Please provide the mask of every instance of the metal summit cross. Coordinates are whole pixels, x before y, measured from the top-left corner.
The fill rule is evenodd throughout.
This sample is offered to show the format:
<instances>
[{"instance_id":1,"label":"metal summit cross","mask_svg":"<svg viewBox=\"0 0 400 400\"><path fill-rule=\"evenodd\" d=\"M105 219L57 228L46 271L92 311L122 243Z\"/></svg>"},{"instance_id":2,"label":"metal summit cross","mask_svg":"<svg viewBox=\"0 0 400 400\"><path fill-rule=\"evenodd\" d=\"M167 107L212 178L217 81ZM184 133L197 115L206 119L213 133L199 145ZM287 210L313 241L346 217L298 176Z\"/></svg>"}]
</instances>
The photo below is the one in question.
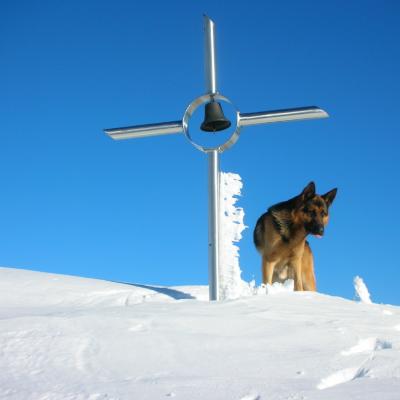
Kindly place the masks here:
<instances>
[{"instance_id":1,"label":"metal summit cross","mask_svg":"<svg viewBox=\"0 0 400 400\"><path fill-rule=\"evenodd\" d=\"M219 154L230 147L237 141L241 128L246 126L298 120L324 118L329 116L324 110L314 106L308 107L248 113L242 113L235 109L230 100L220 94L218 90L217 79L215 35L215 23L205 14L204 19L205 43L205 73L206 93L190 103L183 116L182 120L109 129L104 130L111 138L118 140L179 133L183 133L196 148L208 155L209 201L209 294L210 300L218 300L219 237ZM191 118L197 109L204 105L205 118L202 124L196 127L215 136L217 132L227 130L229 134L227 140L214 146L208 146L200 144L189 131L189 125ZM221 103L234 109L235 125L229 130L231 122L223 113Z\"/></svg>"}]
</instances>

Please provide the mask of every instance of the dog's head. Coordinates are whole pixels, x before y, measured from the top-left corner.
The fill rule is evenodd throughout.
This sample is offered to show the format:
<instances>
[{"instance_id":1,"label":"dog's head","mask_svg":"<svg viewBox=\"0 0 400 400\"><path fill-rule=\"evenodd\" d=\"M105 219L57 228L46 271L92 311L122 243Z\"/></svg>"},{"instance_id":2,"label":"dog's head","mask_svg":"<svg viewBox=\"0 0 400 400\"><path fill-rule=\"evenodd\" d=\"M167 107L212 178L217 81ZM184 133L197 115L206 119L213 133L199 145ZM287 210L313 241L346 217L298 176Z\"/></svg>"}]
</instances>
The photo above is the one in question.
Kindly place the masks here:
<instances>
[{"instance_id":1,"label":"dog's head","mask_svg":"<svg viewBox=\"0 0 400 400\"><path fill-rule=\"evenodd\" d=\"M307 233L318 237L322 237L324 233L324 229L329 219L329 208L335 198L337 191L337 187L323 195L316 194L316 190L314 182L310 182L304 189L301 194L297 196L296 209L297 218L302 222Z\"/></svg>"}]
</instances>

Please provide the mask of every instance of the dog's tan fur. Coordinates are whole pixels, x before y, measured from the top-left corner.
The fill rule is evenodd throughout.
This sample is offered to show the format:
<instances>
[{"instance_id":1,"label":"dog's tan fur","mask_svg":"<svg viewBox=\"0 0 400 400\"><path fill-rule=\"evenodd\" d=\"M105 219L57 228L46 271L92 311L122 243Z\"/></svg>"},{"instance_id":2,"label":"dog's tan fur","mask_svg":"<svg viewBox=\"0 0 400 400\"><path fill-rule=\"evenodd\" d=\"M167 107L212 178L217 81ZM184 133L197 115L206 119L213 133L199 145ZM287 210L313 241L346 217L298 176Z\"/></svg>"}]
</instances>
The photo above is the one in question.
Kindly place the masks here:
<instances>
[{"instance_id":1,"label":"dog's tan fur","mask_svg":"<svg viewBox=\"0 0 400 400\"><path fill-rule=\"evenodd\" d=\"M262 276L264 284L283 281L288 278L294 279L295 285L295 290L301 291L305 290L316 291L316 282L314 270L313 254L306 238L309 233L321 236L328 221L328 210L336 195L337 189L332 190L324 195L316 195L315 186L312 181L299 195L287 201L272 206L258 220L254 232L254 242L262 258Z\"/></svg>"}]
</instances>

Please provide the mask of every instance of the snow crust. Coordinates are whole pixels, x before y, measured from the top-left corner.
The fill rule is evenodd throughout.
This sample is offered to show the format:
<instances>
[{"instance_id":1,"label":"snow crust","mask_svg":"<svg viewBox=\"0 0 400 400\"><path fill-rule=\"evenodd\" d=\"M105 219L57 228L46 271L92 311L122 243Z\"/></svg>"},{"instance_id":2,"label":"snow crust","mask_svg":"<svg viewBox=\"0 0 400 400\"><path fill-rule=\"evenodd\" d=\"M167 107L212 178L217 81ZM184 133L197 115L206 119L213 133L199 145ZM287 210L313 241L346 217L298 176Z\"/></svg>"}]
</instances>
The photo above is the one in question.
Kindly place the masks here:
<instances>
[{"instance_id":1,"label":"snow crust","mask_svg":"<svg viewBox=\"0 0 400 400\"><path fill-rule=\"evenodd\" d=\"M400 307L357 302L310 292L292 292L289 284L274 291L260 288L258 295L218 302L208 302L207 286L165 287L116 283L0 267L0 400L155 400L159 399L264 400L304 400L327 399L398 400L400 391Z\"/></svg>"}]
</instances>

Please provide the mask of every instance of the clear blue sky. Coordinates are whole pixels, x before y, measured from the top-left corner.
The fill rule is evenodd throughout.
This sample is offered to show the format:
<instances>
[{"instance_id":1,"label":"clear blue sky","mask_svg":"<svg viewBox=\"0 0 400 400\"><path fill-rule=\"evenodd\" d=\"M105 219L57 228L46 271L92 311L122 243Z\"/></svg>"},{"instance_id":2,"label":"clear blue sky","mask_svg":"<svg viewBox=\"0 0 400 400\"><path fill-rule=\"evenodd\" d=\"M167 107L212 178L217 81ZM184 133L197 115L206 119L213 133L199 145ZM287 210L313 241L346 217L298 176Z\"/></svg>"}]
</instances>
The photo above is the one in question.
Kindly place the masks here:
<instances>
[{"instance_id":1,"label":"clear blue sky","mask_svg":"<svg viewBox=\"0 0 400 400\"><path fill-rule=\"evenodd\" d=\"M243 278L260 280L260 261L252 243L252 229L259 215L271 204L294 196L312 179L321 194L337 186L340 190L331 211L331 221L323 240L310 239L314 251L319 291L353 298L352 277L363 276L376 302L400 304L399 181L400 5L399 1L249 1L245 2L201 1L29 1L7 0L0 7L0 180L1 184L0 233L0 265L138 283L170 285L207 283L207 157L191 147L182 135L116 142L103 135L102 128L181 119L186 105L204 92L202 13L208 13L217 23L219 88L243 112L314 105L325 108L331 115L330 119L245 128L237 144L222 155L221 169L241 174L245 184L240 204L245 209L248 228L240 245Z\"/></svg>"}]
</instances>

